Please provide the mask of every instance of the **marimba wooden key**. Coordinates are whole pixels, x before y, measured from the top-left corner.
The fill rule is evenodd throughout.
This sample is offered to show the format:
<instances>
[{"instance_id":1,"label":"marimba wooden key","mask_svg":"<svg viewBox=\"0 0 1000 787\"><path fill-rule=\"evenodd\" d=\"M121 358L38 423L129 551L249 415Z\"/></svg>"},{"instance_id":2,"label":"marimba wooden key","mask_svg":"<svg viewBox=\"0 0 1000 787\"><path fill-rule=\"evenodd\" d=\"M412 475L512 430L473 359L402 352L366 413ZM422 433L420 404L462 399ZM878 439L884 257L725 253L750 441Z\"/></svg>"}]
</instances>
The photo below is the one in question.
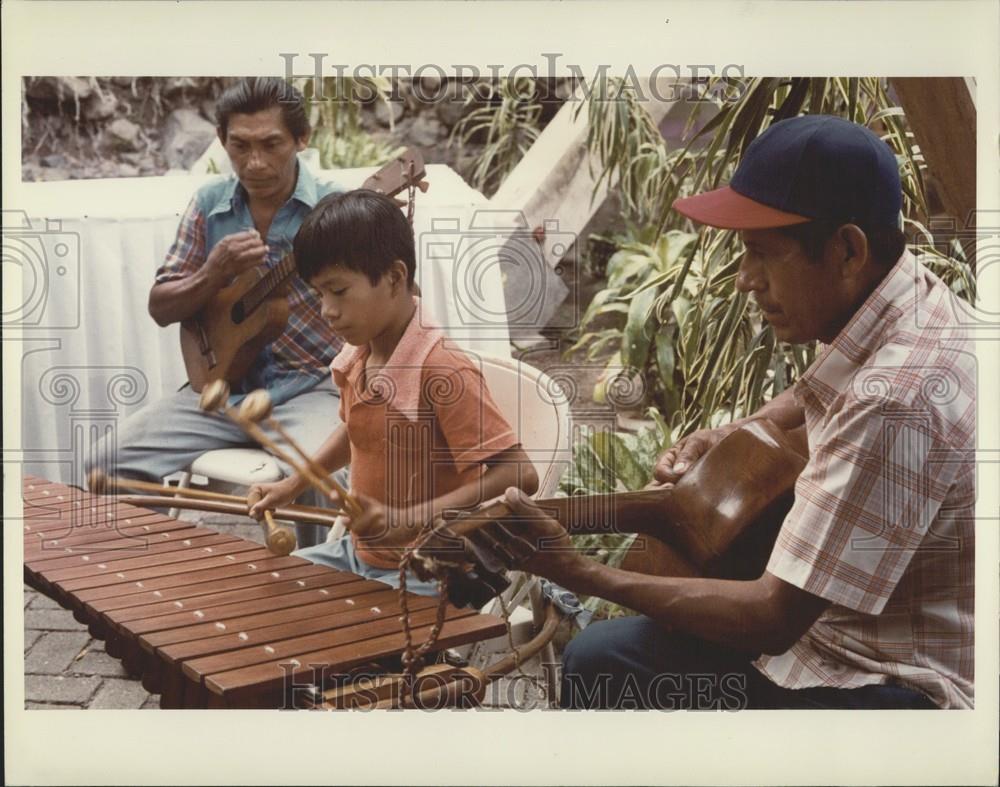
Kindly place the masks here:
<instances>
[{"instance_id":1,"label":"marimba wooden key","mask_svg":"<svg viewBox=\"0 0 1000 787\"><path fill-rule=\"evenodd\" d=\"M292 556L276 557L259 544L31 476L24 481L24 581L70 609L84 623L149 691L161 694L161 707L290 707L294 691L373 662L398 657L404 648L398 590ZM497 636L507 630L499 618L449 606L437 644L439 650ZM428 636L435 618L437 599L412 595L408 599L415 645Z\"/></svg>"}]
</instances>

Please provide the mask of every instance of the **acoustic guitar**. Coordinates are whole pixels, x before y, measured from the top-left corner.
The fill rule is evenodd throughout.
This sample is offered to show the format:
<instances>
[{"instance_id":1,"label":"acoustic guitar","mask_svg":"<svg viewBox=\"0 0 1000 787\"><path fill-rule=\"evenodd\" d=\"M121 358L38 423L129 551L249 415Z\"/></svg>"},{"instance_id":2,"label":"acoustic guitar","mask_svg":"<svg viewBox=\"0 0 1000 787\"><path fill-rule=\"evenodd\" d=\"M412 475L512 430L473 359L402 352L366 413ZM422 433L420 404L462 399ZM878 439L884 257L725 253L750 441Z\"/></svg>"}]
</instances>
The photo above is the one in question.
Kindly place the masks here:
<instances>
[{"instance_id":1,"label":"acoustic guitar","mask_svg":"<svg viewBox=\"0 0 1000 787\"><path fill-rule=\"evenodd\" d=\"M792 502L795 481L806 463L780 428L767 420L753 420L733 431L697 461L674 486L651 488L637 491L536 500L539 509L562 524L571 535L598 534L638 534L622 563L622 569L658 576L703 576L733 579L753 579L762 575L778 532ZM421 579L447 572L451 603L480 607L508 586L504 571L518 564L534 551L552 547L519 537L517 520L505 502L495 499L470 512L448 512L439 519L430 538L415 550L413 567ZM501 524L503 529L483 528L490 524Z\"/></svg>"},{"instance_id":2,"label":"acoustic guitar","mask_svg":"<svg viewBox=\"0 0 1000 787\"><path fill-rule=\"evenodd\" d=\"M293 255L289 253L275 266L260 265L235 277L226 287L222 288L196 316L181 323L180 330L181 349L189 381L194 391L199 392L209 383L221 378L234 385L245 377L261 350L280 336L284 330L289 316L287 285L296 268ZM411 212L413 192L418 188L426 192L425 169L422 153L415 149L409 148L366 180L362 187L392 197L407 189L411 191L409 203Z\"/></svg>"}]
</instances>

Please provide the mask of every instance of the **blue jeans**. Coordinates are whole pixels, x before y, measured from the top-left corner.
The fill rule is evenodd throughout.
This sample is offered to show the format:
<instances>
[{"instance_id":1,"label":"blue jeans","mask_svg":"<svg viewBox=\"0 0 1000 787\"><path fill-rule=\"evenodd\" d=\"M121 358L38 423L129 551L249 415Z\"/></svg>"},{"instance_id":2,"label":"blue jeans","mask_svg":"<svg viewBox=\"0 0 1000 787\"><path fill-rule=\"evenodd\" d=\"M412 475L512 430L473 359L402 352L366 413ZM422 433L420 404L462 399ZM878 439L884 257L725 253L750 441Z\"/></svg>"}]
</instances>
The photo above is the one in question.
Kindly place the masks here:
<instances>
[{"instance_id":1,"label":"blue jeans","mask_svg":"<svg viewBox=\"0 0 1000 787\"><path fill-rule=\"evenodd\" d=\"M91 448L85 467L87 475L95 466L112 475L160 483L164 477L186 468L203 453L216 449L253 446L253 442L237 424L221 414L207 414L199 408L199 395L187 386L175 393L149 405L123 421L118 428ZM339 424L339 393L329 378L324 378L314 387L275 407L272 414L307 453L313 454ZM317 544L325 538L328 529L315 525L298 525L296 529L298 543L302 546ZM299 498L300 503L332 508L333 502L311 489ZM287 476L293 471L287 464L276 458L277 464Z\"/></svg>"},{"instance_id":2,"label":"blue jeans","mask_svg":"<svg viewBox=\"0 0 1000 787\"><path fill-rule=\"evenodd\" d=\"M399 588L399 569L386 569L374 567L362 560L357 556L351 536L348 534L339 539L297 550L292 554L315 563L356 574L362 577L384 583L394 588ZM421 581L410 571L407 575L407 591L419 595L434 596L438 594L437 582L431 581Z\"/></svg>"},{"instance_id":3,"label":"blue jeans","mask_svg":"<svg viewBox=\"0 0 1000 787\"><path fill-rule=\"evenodd\" d=\"M593 623L571 641L564 654L560 702L562 708L699 710L784 709L826 708L831 709L928 709L936 707L924 694L900 685L871 685L853 689L822 687L793 690L774 685L751 664L756 654L742 653L693 638L668 633L647 617L637 616Z\"/></svg>"}]
</instances>

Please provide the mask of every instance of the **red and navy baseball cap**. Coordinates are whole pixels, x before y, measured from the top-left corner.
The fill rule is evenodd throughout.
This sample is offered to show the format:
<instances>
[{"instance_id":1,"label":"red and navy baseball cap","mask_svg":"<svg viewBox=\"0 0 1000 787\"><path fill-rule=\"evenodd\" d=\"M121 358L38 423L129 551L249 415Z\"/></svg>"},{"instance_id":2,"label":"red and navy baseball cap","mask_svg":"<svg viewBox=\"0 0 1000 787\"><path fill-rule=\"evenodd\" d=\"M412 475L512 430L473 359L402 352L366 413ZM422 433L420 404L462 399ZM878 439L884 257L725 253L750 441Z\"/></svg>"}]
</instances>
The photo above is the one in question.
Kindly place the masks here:
<instances>
[{"instance_id":1,"label":"red and navy baseball cap","mask_svg":"<svg viewBox=\"0 0 1000 787\"><path fill-rule=\"evenodd\" d=\"M899 226L902 203L902 191L896 158L890 147L866 127L834 116L808 115L780 121L770 126L749 145L729 185L723 188L676 200L672 205L680 213L698 222L723 229L767 229L795 225L817 220L856 224L866 229Z\"/></svg>"}]
</instances>

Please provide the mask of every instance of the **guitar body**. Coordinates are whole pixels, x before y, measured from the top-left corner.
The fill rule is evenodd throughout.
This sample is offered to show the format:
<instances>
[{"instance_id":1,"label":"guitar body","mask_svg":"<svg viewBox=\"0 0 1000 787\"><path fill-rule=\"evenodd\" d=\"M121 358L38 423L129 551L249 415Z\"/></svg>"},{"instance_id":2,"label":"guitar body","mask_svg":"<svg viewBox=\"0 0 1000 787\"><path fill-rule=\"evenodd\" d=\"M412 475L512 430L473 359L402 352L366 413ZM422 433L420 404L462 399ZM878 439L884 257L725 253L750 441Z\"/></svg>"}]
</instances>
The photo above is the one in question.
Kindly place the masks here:
<instances>
[{"instance_id":1,"label":"guitar body","mask_svg":"<svg viewBox=\"0 0 1000 787\"><path fill-rule=\"evenodd\" d=\"M264 347L279 337L285 328L289 313L289 306L285 287L280 288L246 315L241 307L242 298L268 273L262 265L240 275L218 293L194 319L182 321L180 331L182 354L193 391L199 392L210 382L221 378L234 385L248 374L254 361Z\"/></svg>"},{"instance_id":2,"label":"guitar body","mask_svg":"<svg viewBox=\"0 0 1000 787\"><path fill-rule=\"evenodd\" d=\"M781 429L766 420L755 420L733 432L699 460L645 517L633 516L633 527L651 537L637 540L623 562L623 568L661 576L704 576L733 579L754 579L763 573L779 529L792 504L795 481L805 464L805 458L798 454ZM656 517L659 525L648 523L648 516Z\"/></svg>"},{"instance_id":3,"label":"guitar body","mask_svg":"<svg viewBox=\"0 0 1000 787\"><path fill-rule=\"evenodd\" d=\"M620 568L627 571L655 576L670 577L693 577L702 575L689 561L684 559L676 549L656 538L639 536L630 548L621 563Z\"/></svg>"},{"instance_id":4,"label":"guitar body","mask_svg":"<svg viewBox=\"0 0 1000 787\"><path fill-rule=\"evenodd\" d=\"M789 493L781 495L749 523L746 530L734 539L726 553L710 560L699 567L682 555L681 551L668 540L666 534L659 536L638 536L619 566L624 570L656 576L687 577L701 576L739 580L757 579L764 572L778 532L795 498Z\"/></svg>"}]
</instances>

